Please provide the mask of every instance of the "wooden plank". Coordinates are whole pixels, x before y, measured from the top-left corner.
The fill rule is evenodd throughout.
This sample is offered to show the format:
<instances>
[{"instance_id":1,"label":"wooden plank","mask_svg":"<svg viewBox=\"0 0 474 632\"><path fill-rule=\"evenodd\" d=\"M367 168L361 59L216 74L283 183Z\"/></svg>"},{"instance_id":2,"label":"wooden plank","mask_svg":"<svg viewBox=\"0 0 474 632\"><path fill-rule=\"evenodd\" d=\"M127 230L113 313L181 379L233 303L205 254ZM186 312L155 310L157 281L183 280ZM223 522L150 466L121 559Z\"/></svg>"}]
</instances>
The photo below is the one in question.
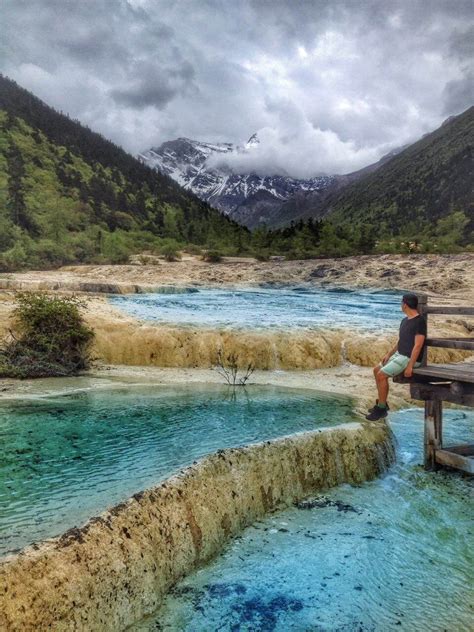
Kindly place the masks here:
<instances>
[{"instance_id":1,"label":"wooden plank","mask_svg":"<svg viewBox=\"0 0 474 632\"><path fill-rule=\"evenodd\" d=\"M469 383L457 381L452 381L449 387L451 393L455 395L471 394L474 393L474 385Z\"/></svg>"},{"instance_id":2,"label":"wooden plank","mask_svg":"<svg viewBox=\"0 0 474 632\"><path fill-rule=\"evenodd\" d=\"M428 304L425 308L427 314L435 314L458 315L470 315L474 316L474 307L466 306L428 306Z\"/></svg>"},{"instance_id":3,"label":"wooden plank","mask_svg":"<svg viewBox=\"0 0 474 632\"><path fill-rule=\"evenodd\" d=\"M442 448L442 400L426 400L425 405L424 430L424 461L425 469L436 469L437 465L435 457L436 451Z\"/></svg>"},{"instance_id":4,"label":"wooden plank","mask_svg":"<svg viewBox=\"0 0 474 632\"><path fill-rule=\"evenodd\" d=\"M453 451L451 448L437 449L435 455L435 463L455 468L470 474L474 474L474 457L469 455L463 455Z\"/></svg>"},{"instance_id":5,"label":"wooden plank","mask_svg":"<svg viewBox=\"0 0 474 632\"><path fill-rule=\"evenodd\" d=\"M465 384L474 384L474 379L473 370L470 369L469 365L462 365L460 368L455 365L430 365L427 367L420 367L413 370L413 376L409 378L405 377L403 373L394 377L393 381L397 383L446 383L455 382ZM470 365L472 366L474 370L474 365Z\"/></svg>"},{"instance_id":6,"label":"wooden plank","mask_svg":"<svg viewBox=\"0 0 474 632\"><path fill-rule=\"evenodd\" d=\"M474 350L474 338L426 338L426 344L431 347L450 348L468 350Z\"/></svg>"},{"instance_id":7,"label":"wooden plank","mask_svg":"<svg viewBox=\"0 0 474 632\"><path fill-rule=\"evenodd\" d=\"M417 378L421 377L445 380L450 381L454 380L463 382L474 383L474 363L461 363L459 364L437 365L430 365L426 367L421 367L413 369L413 376Z\"/></svg>"}]
</instances>

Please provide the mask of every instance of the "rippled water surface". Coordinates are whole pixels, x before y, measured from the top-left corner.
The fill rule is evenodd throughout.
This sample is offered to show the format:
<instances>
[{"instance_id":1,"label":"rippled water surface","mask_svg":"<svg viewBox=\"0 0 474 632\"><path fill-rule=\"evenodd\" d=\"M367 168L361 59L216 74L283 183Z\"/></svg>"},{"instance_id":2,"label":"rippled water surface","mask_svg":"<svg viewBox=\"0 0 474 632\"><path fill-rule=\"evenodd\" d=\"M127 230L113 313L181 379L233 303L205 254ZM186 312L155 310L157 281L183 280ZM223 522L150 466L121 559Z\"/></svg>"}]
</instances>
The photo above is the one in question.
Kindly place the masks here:
<instances>
[{"instance_id":1,"label":"rippled water surface","mask_svg":"<svg viewBox=\"0 0 474 632\"><path fill-rule=\"evenodd\" d=\"M124 389L82 392L54 399L48 398L20 403L0 403L0 552L5 553L79 525L106 508L159 481L197 458L221 448L240 445L296 432L353 420L351 400L302 390L255 386L234 390L218 386L189 385L180 387L131 387Z\"/></svg>"},{"instance_id":2,"label":"rippled water surface","mask_svg":"<svg viewBox=\"0 0 474 632\"><path fill-rule=\"evenodd\" d=\"M249 528L216 560L179 583L173 590L157 614L133 627L133 632L170 631L305 631L432 631L467 632L473 629L474 541L473 480L454 473L427 473L417 465L421 460L422 438L422 413L418 408L390 415L390 420L399 443L398 462L383 478L359 487L341 486L321 497L312 509L294 508L273 515ZM474 441L474 413L449 410L445 415L445 438L451 442Z\"/></svg>"},{"instance_id":3,"label":"rippled water surface","mask_svg":"<svg viewBox=\"0 0 474 632\"><path fill-rule=\"evenodd\" d=\"M403 315L400 310L401 293L386 291L320 289L304 287L284 287L280 288L222 289L199 289L177 290L169 289L165 292L139 295L114 296L109 299L113 305L138 318L181 325L203 325L212 327L255 328L301 328L354 327L370 331L391 330L397 327Z\"/></svg>"}]
</instances>

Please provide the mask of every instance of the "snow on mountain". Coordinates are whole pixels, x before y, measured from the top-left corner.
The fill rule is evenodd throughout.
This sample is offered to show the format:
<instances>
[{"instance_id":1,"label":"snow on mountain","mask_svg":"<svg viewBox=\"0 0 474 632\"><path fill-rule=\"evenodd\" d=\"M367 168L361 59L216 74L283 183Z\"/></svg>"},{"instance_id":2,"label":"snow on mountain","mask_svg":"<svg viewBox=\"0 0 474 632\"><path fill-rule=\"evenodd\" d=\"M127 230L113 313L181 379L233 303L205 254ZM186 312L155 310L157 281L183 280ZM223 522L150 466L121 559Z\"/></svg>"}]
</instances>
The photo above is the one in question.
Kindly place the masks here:
<instances>
[{"instance_id":1,"label":"snow on mountain","mask_svg":"<svg viewBox=\"0 0 474 632\"><path fill-rule=\"evenodd\" d=\"M138 158L143 162L174 179L181 185L237 221L252 228L263 222L271 224L271 215L298 191L322 191L333 183L334 176L319 176L304 180L278 175L260 176L254 173L238 174L231 172L223 160L220 165L218 158L232 152L247 152L260 143L257 134L253 134L243 147L227 143L210 143L181 138L161 144L139 154Z\"/></svg>"}]
</instances>

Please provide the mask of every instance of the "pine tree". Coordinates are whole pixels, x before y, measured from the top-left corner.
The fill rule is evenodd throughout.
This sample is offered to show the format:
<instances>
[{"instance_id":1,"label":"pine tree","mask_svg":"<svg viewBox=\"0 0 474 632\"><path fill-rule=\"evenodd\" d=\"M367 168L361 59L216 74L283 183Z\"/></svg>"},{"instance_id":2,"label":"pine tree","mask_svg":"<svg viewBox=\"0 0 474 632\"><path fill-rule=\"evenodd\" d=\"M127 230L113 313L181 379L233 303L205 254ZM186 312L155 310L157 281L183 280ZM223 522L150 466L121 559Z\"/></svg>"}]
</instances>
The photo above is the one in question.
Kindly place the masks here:
<instances>
[{"instance_id":1,"label":"pine tree","mask_svg":"<svg viewBox=\"0 0 474 632\"><path fill-rule=\"evenodd\" d=\"M8 185L8 197L7 206L12 222L32 235L37 234L37 228L35 223L31 218L28 213L25 201L25 193L23 183L23 179L25 175L24 161L21 152L15 143L11 142L7 153Z\"/></svg>"}]
</instances>

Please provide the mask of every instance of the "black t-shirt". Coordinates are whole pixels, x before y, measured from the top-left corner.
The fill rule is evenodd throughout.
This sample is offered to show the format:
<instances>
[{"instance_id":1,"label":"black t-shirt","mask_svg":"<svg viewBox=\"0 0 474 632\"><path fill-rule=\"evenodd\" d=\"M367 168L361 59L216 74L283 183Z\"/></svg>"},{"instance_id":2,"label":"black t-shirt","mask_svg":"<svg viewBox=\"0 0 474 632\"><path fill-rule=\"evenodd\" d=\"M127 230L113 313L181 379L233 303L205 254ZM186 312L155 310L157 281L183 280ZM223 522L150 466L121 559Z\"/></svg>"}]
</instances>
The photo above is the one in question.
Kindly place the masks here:
<instances>
[{"instance_id":1,"label":"black t-shirt","mask_svg":"<svg viewBox=\"0 0 474 632\"><path fill-rule=\"evenodd\" d=\"M405 317L401 322L399 333L398 352L402 355L410 357L415 343L415 335L422 335L426 336L427 332L427 324L424 316L419 315L412 318ZM426 344L426 340L416 360L417 362L421 361Z\"/></svg>"}]
</instances>

